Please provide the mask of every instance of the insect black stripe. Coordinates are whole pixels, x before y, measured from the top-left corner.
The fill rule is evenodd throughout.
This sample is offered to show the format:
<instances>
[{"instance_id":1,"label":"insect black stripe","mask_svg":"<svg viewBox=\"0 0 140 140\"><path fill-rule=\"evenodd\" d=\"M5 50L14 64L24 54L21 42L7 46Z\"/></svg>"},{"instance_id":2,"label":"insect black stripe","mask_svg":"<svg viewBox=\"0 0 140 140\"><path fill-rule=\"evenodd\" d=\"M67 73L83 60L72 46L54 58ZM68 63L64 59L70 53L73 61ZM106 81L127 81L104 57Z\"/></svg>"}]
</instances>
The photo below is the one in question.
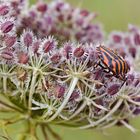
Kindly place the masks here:
<instances>
[{"instance_id":1,"label":"insect black stripe","mask_svg":"<svg viewBox=\"0 0 140 140\"><path fill-rule=\"evenodd\" d=\"M122 58L117 55L113 51L109 50L106 48L105 47L102 47L105 51L108 52L109 55L112 56L112 58L116 58L114 60L118 64L116 67L118 69L118 65L120 65L120 71L119 70L117 70L117 72L116 72L118 74L122 72L122 68L124 63L123 60L121 59ZM115 60L116 59L116 61ZM119 60L117 61L117 60ZM121 60L120 59L121 59ZM119 61L119 62L118 62ZM123 63L123 64L122 63Z\"/></svg>"},{"instance_id":2,"label":"insect black stripe","mask_svg":"<svg viewBox=\"0 0 140 140\"><path fill-rule=\"evenodd\" d=\"M115 61L116 66L116 70L115 73L118 74L118 64L116 60L114 58L114 60L110 57L110 53L109 55L106 51L103 51L103 52L107 58L109 62L109 66L111 71L113 71L113 65L112 61Z\"/></svg>"}]
</instances>

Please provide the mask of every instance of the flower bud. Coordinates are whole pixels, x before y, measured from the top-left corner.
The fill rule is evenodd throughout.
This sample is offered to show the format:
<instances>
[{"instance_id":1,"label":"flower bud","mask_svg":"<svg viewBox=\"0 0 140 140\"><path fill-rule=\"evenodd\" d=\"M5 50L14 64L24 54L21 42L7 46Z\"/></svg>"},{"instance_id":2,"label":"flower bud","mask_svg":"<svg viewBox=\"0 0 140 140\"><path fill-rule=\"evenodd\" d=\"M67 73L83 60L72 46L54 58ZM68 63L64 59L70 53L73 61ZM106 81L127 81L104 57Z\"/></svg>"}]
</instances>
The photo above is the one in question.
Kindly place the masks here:
<instances>
[{"instance_id":1,"label":"flower bud","mask_svg":"<svg viewBox=\"0 0 140 140\"><path fill-rule=\"evenodd\" d=\"M47 37L49 38L45 38L41 44L38 51L40 52L38 53L47 53L51 51L55 48L56 48L57 44L57 41L52 37Z\"/></svg>"},{"instance_id":2,"label":"flower bud","mask_svg":"<svg viewBox=\"0 0 140 140\"><path fill-rule=\"evenodd\" d=\"M51 59L52 63L57 64L60 62L61 56L59 53L57 54L53 54L55 55L51 56L50 61Z\"/></svg>"},{"instance_id":3,"label":"flower bud","mask_svg":"<svg viewBox=\"0 0 140 140\"><path fill-rule=\"evenodd\" d=\"M89 11L85 10L81 10L80 13L82 16L87 17L89 15Z\"/></svg>"},{"instance_id":4,"label":"flower bud","mask_svg":"<svg viewBox=\"0 0 140 140\"><path fill-rule=\"evenodd\" d=\"M63 47L63 52L64 58L65 56L68 60L70 56L70 53L72 53L72 44L66 43L65 43Z\"/></svg>"},{"instance_id":5,"label":"flower bud","mask_svg":"<svg viewBox=\"0 0 140 140\"><path fill-rule=\"evenodd\" d=\"M73 101L78 99L80 96L80 95L79 91L75 91L77 90L73 91L73 92L69 100L69 101Z\"/></svg>"},{"instance_id":6,"label":"flower bud","mask_svg":"<svg viewBox=\"0 0 140 140\"><path fill-rule=\"evenodd\" d=\"M7 47L11 47L15 44L16 40L16 36L6 36L4 39L5 44Z\"/></svg>"},{"instance_id":7,"label":"flower bud","mask_svg":"<svg viewBox=\"0 0 140 140\"><path fill-rule=\"evenodd\" d=\"M1 57L5 59L6 60L12 60L14 57L13 52L8 50L3 50L5 51L1 52Z\"/></svg>"},{"instance_id":8,"label":"flower bud","mask_svg":"<svg viewBox=\"0 0 140 140\"><path fill-rule=\"evenodd\" d=\"M129 85L131 85L133 82L135 78L136 77L132 74L128 74L127 77L126 83Z\"/></svg>"},{"instance_id":9,"label":"flower bud","mask_svg":"<svg viewBox=\"0 0 140 140\"><path fill-rule=\"evenodd\" d=\"M63 2L59 2L58 4L57 2L56 9L59 13L62 9L64 5L64 3Z\"/></svg>"},{"instance_id":10,"label":"flower bud","mask_svg":"<svg viewBox=\"0 0 140 140\"><path fill-rule=\"evenodd\" d=\"M136 108L133 112L134 115L140 115L140 107L136 107Z\"/></svg>"},{"instance_id":11,"label":"flower bud","mask_svg":"<svg viewBox=\"0 0 140 140\"><path fill-rule=\"evenodd\" d=\"M43 47L45 53L46 53L53 49L53 42L48 41L46 42L45 43Z\"/></svg>"},{"instance_id":12,"label":"flower bud","mask_svg":"<svg viewBox=\"0 0 140 140\"><path fill-rule=\"evenodd\" d=\"M28 63L29 57L27 53L21 52L18 54L18 62L24 64Z\"/></svg>"},{"instance_id":13,"label":"flower bud","mask_svg":"<svg viewBox=\"0 0 140 140\"><path fill-rule=\"evenodd\" d=\"M132 45L132 41L131 41L130 37L125 37L124 40L125 45L131 46Z\"/></svg>"},{"instance_id":14,"label":"flower bud","mask_svg":"<svg viewBox=\"0 0 140 140\"><path fill-rule=\"evenodd\" d=\"M37 8L38 11L43 13L46 12L47 8L47 4L42 2L43 3L38 3Z\"/></svg>"},{"instance_id":15,"label":"flower bud","mask_svg":"<svg viewBox=\"0 0 140 140\"><path fill-rule=\"evenodd\" d=\"M134 82L134 86L137 87L140 82L139 78L138 80L137 78Z\"/></svg>"},{"instance_id":16,"label":"flower bud","mask_svg":"<svg viewBox=\"0 0 140 140\"><path fill-rule=\"evenodd\" d=\"M25 32L23 36L23 40L26 47L27 46L28 47L32 45L33 40L33 36L32 33L28 32Z\"/></svg>"},{"instance_id":17,"label":"flower bud","mask_svg":"<svg viewBox=\"0 0 140 140\"><path fill-rule=\"evenodd\" d=\"M40 42L39 41L35 41L34 43L33 41L32 48L34 53L37 53L39 48Z\"/></svg>"},{"instance_id":18,"label":"flower bud","mask_svg":"<svg viewBox=\"0 0 140 140\"><path fill-rule=\"evenodd\" d=\"M128 49L130 50L129 51L132 57L135 58L136 54L136 48L132 47Z\"/></svg>"},{"instance_id":19,"label":"flower bud","mask_svg":"<svg viewBox=\"0 0 140 140\"><path fill-rule=\"evenodd\" d=\"M64 86L60 85L57 85L55 88L55 96L58 98L62 98L64 96L65 92L65 90L66 90Z\"/></svg>"},{"instance_id":20,"label":"flower bud","mask_svg":"<svg viewBox=\"0 0 140 140\"><path fill-rule=\"evenodd\" d=\"M120 89L120 84L114 84L110 86L109 86L107 90L107 93L111 96L118 94L117 93Z\"/></svg>"},{"instance_id":21,"label":"flower bud","mask_svg":"<svg viewBox=\"0 0 140 140\"><path fill-rule=\"evenodd\" d=\"M7 33L11 31L13 29L14 25L14 23L10 21L7 21L1 25L1 30L3 33Z\"/></svg>"},{"instance_id":22,"label":"flower bud","mask_svg":"<svg viewBox=\"0 0 140 140\"><path fill-rule=\"evenodd\" d=\"M122 39L123 38L119 35L115 34L112 36L114 43L121 43Z\"/></svg>"},{"instance_id":23,"label":"flower bud","mask_svg":"<svg viewBox=\"0 0 140 140\"><path fill-rule=\"evenodd\" d=\"M138 33L137 32L134 36L134 41L135 45L140 45L140 34Z\"/></svg>"},{"instance_id":24,"label":"flower bud","mask_svg":"<svg viewBox=\"0 0 140 140\"><path fill-rule=\"evenodd\" d=\"M84 53L84 49L81 47L79 47L75 49L74 52L74 56L78 58L82 56Z\"/></svg>"},{"instance_id":25,"label":"flower bud","mask_svg":"<svg viewBox=\"0 0 140 140\"><path fill-rule=\"evenodd\" d=\"M6 5L1 5L0 8L0 16L6 16L4 15L8 14L9 10L9 7Z\"/></svg>"}]
</instances>

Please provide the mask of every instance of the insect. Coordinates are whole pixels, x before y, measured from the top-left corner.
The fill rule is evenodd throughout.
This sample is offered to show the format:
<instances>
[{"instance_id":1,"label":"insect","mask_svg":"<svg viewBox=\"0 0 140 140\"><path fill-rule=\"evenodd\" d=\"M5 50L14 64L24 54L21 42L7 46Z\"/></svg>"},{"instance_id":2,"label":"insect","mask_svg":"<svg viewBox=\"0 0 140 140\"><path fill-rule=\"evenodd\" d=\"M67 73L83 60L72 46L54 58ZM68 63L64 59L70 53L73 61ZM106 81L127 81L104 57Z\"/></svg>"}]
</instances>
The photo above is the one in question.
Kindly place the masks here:
<instances>
[{"instance_id":1,"label":"insect","mask_svg":"<svg viewBox=\"0 0 140 140\"><path fill-rule=\"evenodd\" d=\"M99 66L103 68L104 70L104 72L111 73L112 76L114 76L119 79L125 82L127 79L126 75L130 69L129 65L128 64L125 59L124 59L120 56L116 53L118 52L113 51L113 50L102 45L101 45L96 48L97 54L99 58L99 60L95 65L95 67Z\"/></svg>"}]
</instances>

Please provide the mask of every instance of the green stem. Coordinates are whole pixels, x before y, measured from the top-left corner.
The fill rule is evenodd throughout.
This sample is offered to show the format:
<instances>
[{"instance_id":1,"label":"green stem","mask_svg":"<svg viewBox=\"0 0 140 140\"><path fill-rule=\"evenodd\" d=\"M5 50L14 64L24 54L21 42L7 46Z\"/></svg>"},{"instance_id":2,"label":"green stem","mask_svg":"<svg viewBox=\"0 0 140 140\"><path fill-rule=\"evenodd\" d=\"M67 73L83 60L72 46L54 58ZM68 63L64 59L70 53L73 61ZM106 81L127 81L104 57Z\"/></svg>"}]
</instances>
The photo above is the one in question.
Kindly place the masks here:
<instances>
[{"instance_id":1,"label":"green stem","mask_svg":"<svg viewBox=\"0 0 140 140\"><path fill-rule=\"evenodd\" d=\"M29 106L29 115L31 112L32 102L32 98L35 91L35 85L37 76L37 72L38 71L34 70L32 75L32 79L30 88L29 97L28 108Z\"/></svg>"},{"instance_id":2,"label":"green stem","mask_svg":"<svg viewBox=\"0 0 140 140\"><path fill-rule=\"evenodd\" d=\"M60 136L52 130L50 126L48 125L46 125L46 126L48 130L51 134L56 140L61 140Z\"/></svg>"},{"instance_id":3,"label":"green stem","mask_svg":"<svg viewBox=\"0 0 140 140\"><path fill-rule=\"evenodd\" d=\"M69 118L69 120L75 117L76 116L86 107L87 103L85 100L82 105L73 113L75 114L72 114Z\"/></svg>"},{"instance_id":4,"label":"green stem","mask_svg":"<svg viewBox=\"0 0 140 140\"><path fill-rule=\"evenodd\" d=\"M5 103L6 102L4 102L0 100L0 104L1 104L9 108L19 112L22 113L24 112L19 109L15 107Z\"/></svg>"},{"instance_id":5,"label":"green stem","mask_svg":"<svg viewBox=\"0 0 140 140\"><path fill-rule=\"evenodd\" d=\"M41 129L45 140L49 140L48 135L45 129L45 126L43 125L41 125Z\"/></svg>"},{"instance_id":6,"label":"green stem","mask_svg":"<svg viewBox=\"0 0 140 140\"><path fill-rule=\"evenodd\" d=\"M63 102L60 107L59 107L55 113L51 118L46 121L49 122L55 119L60 113L64 108L68 102L77 84L78 80L78 78L76 77L74 77L71 82L70 87L67 94L66 95L66 96Z\"/></svg>"},{"instance_id":7,"label":"green stem","mask_svg":"<svg viewBox=\"0 0 140 140\"><path fill-rule=\"evenodd\" d=\"M121 121L121 122L123 125L134 133L136 133L137 130L130 125L126 122L122 120Z\"/></svg>"},{"instance_id":8,"label":"green stem","mask_svg":"<svg viewBox=\"0 0 140 140\"><path fill-rule=\"evenodd\" d=\"M2 135L0 135L0 139L1 138L4 140L11 140L7 137Z\"/></svg>"},{"instance_id":9,"label":"green stem","mask_svg":"<svg viewBox=\"0 0 140 140\"><path fill-rule=\"evenodd\" d=\"M4 76L3 79L3 88L5 95L7 91L7 77Z\"/></svg>"},{"instance_id":10,"label":"green stem","mask_svg":"<svg viewBox=\"0 0 140 140\"><path fill-rule=\"evenodd\" d=\"M109 113L104 116L104 117L97 121L91 123L91 124L80 127L80 129L87 129L88 128L97 126L98 124L102 122L108 118L119 108L123 101L123 99L119 99L119 100L113 108L113 109L109 111Z\"/></svg>"},{"instance_id":11,"label":"green stem","mask_svg":"<svg viewBox=\"0 0 140 140\"><path fill-rule=\"evenodd\" d=\"M39 139L36 132L37 125L35 121L34 123L34 121L30 119L29 121L28 119L29 132L31 137L35 140L39 140Z\"/></svg>"},{"instance_id":12,"label":"green stem","mask_svg":"<svg viewBox=\"0 0 140 140\"><path fill-rule=\"evenodd\" d=\"M110 123L106 124L105 125L98 128L100 130L101 128L101 130L109 128L114 126L118 121L119 120L115 120Z\"/></svg>"}]
</instances>

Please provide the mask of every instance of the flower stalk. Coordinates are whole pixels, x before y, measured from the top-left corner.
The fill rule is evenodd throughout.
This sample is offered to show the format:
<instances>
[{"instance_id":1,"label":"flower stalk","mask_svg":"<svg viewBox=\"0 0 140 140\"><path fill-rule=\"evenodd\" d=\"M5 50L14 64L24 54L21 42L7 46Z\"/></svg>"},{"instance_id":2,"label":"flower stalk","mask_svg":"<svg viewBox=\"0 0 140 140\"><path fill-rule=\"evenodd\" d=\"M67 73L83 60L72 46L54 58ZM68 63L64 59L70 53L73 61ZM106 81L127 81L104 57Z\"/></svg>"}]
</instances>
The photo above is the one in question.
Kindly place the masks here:
<instances>
[{"instance_id":1,"label":"flower stalk","mask_svg":"<svg viewBox=\"0 0 140 140\"><path fill-rule=\"evenodd\" d=\"M60 113L68 102L68 101L70 98L77 84L78 80L78 78L77 77L73 77L73 79L71 81L70 86L68 90L64 99L64 100L61 105L52 117L47 120L47 122L49 122L55 119Z\"/></svg>"}]
</instances>

